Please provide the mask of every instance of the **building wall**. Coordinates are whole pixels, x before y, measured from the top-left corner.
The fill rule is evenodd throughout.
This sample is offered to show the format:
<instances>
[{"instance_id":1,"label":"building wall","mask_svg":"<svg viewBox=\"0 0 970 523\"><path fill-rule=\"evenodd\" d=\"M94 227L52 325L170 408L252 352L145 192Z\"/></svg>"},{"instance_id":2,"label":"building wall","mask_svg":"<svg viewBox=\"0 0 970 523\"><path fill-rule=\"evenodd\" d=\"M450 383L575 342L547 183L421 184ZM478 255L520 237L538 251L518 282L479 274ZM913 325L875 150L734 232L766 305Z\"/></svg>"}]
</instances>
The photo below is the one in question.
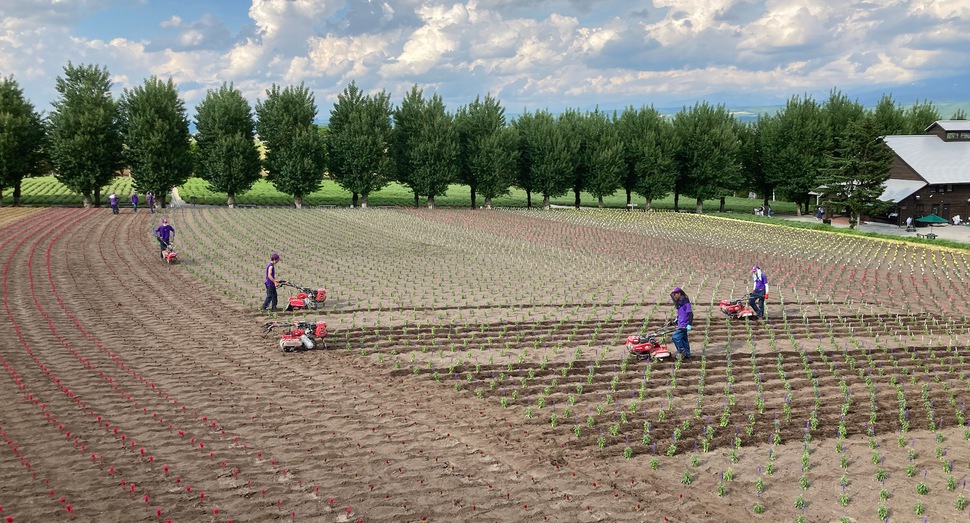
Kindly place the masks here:
<instances>
[{"instance_id":1,"label":"building wall","mask_svg":"<svg viewBox=\"0 0 970 523\"><path fill-rule=\"evenodd\" d=\"M918 217L934 213L949 220L956 215L960 215L965 222L970 215L970 183L966 184L952 184L952 191L946 192L934 192L934 186L928 186L898 203L900 221L904 222L907 216Z\"/></svg>"}]
</instances>

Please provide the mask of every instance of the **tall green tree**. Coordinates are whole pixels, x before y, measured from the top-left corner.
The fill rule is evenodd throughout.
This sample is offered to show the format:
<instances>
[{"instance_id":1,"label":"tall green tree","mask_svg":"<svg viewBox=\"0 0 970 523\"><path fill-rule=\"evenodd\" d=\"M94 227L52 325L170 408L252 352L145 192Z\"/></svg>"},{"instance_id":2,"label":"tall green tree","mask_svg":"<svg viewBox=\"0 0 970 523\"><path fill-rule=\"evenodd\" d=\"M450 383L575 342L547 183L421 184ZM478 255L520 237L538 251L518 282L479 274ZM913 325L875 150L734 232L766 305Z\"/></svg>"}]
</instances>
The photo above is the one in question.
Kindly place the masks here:
<instances>
[{"instance_id":1,"label":"tall green tree","mask_svg":"<svg viewBox=\"0 0 970 523\"><path fill-rule=\"evenodd\" d=\"M484 198L484 208L491 209L494 198L509 194L511 186L516 178L518 163L518 136L514 127L506 126L480 140L477 152L469 160L471 169L477 172L478 193Z\"/></svg>"},{"instance_id":2,"label":"tall green tree","mask_svg":"<svg viewBox=\"0 0 970 523\"><path fill-rule=\"evenodd\" d=\"M526 177L533 190L543 195L542 208L550 208L550 198L561 196L568 192L574 181L573 163L579 148L579 138L564 128L550 112L542 110L533 113L524 115L517 120L521 155L527 159L520 167L528 170Z\"/></svg>"},{"instance_id":3,"label":"tall green tree","mask_svg":"<svg viewBox=\"0 0 970 523\"><path fill-rule=\"evenodd\" d=\"M761 154L761 167L764 171L764 205L768 205L769 194L776 189L790 201L797 203L796 211L800 216L803 206L806 212L811 199L810 193L818 188L819 171L824 165L829 153L830 138L822 108L813 98L806 96L791 96L783 109L774 115L759 119L756 137Z\"/></svg>"},{"instance_id":4,"label":"tall green tree","mask_svg":"<svg viewBox=\"0 0 970 523\"><path fill-rule=\"evenodd\" d=\"M587 116L574 109L566 109L556 117L556 130L575 142L576 146L572 152L572 157L569 162L572 168L570 188L574 195L574 207L578 210L581 206L581 193L586 191L589 181L589 150L591 146L589 134Z\"/></svg>"},{"instance_id":5,"label":"tall green tree","mask_svg":"<svg viewBox=\"0 0 970 523\"><path fill-rule=\"evenodd\" d=\"M888 146L884 143L879 125L873 115L868 115L862 119L851 123L838 140L838 154L829 158L830 164L821 178L825 188L826 206L838 212L848 213L850 217L850 227L855 228L859 223L861 216L880 214L892 206L892 202L883 202L878 199L884 191L892 164L892 153Z\"/></svg>"},{"instance_id":6,"label":"tall green tree","mask_svg":"<svg viewBox=\"0 0 970 523\"><path fill-rule=\"evenodd\" d=\"M906 125L905 134L924 134L928 126L943 118L938 108L931 101L925 100L922 102L918 101L908 108L905 113Z\"/></svg>"},{"instance_id":7,"label":"tall green tree","mask_svg":"<svg viewBox=\"0 0 970 523\"><path fill-rule=\"evenodd\" d=\"M873 111L873 116L874 124L878 134L883 135L896 135L908 133L911 126L906 116L905 109L896 102L890 94L884 94L877 103Z\"/></svg>"},{"instance_id":8,"label":"tall green tree","mask_svg":"<svg viewBox=\"0 0 970 523\"><path fill-rule=\"evenodd\" d=\"M529 139L536 130L537 122L535 113L526 111L511 122L511 128L516 136L517 156L513 186L520 188L526 193L526 207L532 209L532 193L536 191L538 185L532 176L533 157L531 148L533 142Z\"/></svg>"},{"instance_id":9,"label":"tall green tree","mask_svg":"<svg viewBox=\"0 0 970 523\"><path fill-rule=\"evenodd\" d=\"M434 208L434 200L436 196L444 195L451 183L457 180L459 169L459 145L457 128L454 122L454 116L447 112L441 97L436 93L426 100L416 84L405 97L400 108L394 112L396 158L400 158L406 171L398 175L414 190L417 199L418 195L426 195L428 208ZM403 165L398 164L399 171Z\"/></svg>"},{"instance_id":10,"label":"tall green tree","mask_svg":"<svg viewBox=\"0 0 970 523\"><path fill-rule=\"evenodd\" d=\"M13 204L18 206L20 202L22 178L38 174L44 163L46 134L41 115L35 111L34 107L24 96L23 91L15 79L11 76L0 79L0 204L2 204L2 190L9 187L13 187Z\"/></svg>"},{"instance_id":11,"label":"tall green tree","mask_svg":"<svg viewBox=\"0 0 970 523\"><path fill-rule=\"evenodd\" d=\"M612 195L621 188L625 171L624 146L619 133L618 123L603 112L597 110L586 115L585 122L585 136L588 146L585 150L586 176L586 191L597 198L598 207L603 208L603 197Z\"/></svg>"},{"instance_id":12,"label":"tall green tree","mask_svg":"<svg viewBox=\"0 0 970 523\"><path fill-rule=\"evenodd\" d=\"M328 163L330 176L342 187L352 193L352 205L367 208L369 194L384 187L393 174L393 161L389 151L392 137L390 96L384 91L373 95L365 95L352 81L339 96L330 113L328 140Z\"/></svg>"},{"instance_id":13,"label":"tall green tree","mask_svg":"<svg viewBox=\"0 0 970 523\"><path fill-rule=\"evenodd\" d=\"M89 64L76 66L69 62L64 68L64 74L55 79L55 88L59 95L48 118L49 151L56 178L73 192L82 195L84 207L100 206L100 189L107 185L122 167L122 141L119 126L118 109L110 91L112 86L108 69Z\"/></svg>"},{"instance_id":14,"label":"tall green tree","mask_svg":"<svg viewBox=\"0 0 970 523\"><path fill-rule=\"evenodd\" d=\"M653 200L663 198L673 190L676 168L673 158L673 136L671 123L653 107L643 107L639 109L629 106L621 113L617 124L623 144L625 171L623 178L623 187L626 192L628 206L632 201L632 194L636 193L645 198L645 209L650 210Z\"/></svg>"},{"instance_id":15,"label":"tall green tree","mask_svg":"<svg viewBox=\"0 0 970 523\"><path fill-rule=\"evenodd\" d=\"M247 192L261 176L260 156L255 143L255 123L250 105L241 92L225 82L219 89L207 91L206 96L196 109L196 140L198 147L197 173L209 183L210 190L227 193L227 206L234 207L236 195Z\"/></svg>"},{"instance_id":16,"label":"tall green tree","mask_svg":"<svg viewBox=\"0 0 970 523\"><path fill-rule=\"evenodd\" d=\"M267 97L265 101L257 101L256 108L257 120L256 129L265 149L265 166L269 179L279 191L293 196L295 207L301 208L305 196L319 189L322 183L326 159L326 145L314 122L317 112L314 96L305 85L281 87L274 84L266 91Z\"/></svg>"},{"instance_id":17,"label":"tall green tree","mask_svg":"<svg viewBox=\"0 0 970 523\"><path fill-rule=\"evenodd\" d=\"M513 134L506 131L505 109L497 99L487 94L483 100L476 96L475 100L466 106L460 107L456 113L455 120L458 130L460 149L460 160L459 181L469 186L470 190L471 208L477 208L477 197L480 186L486 194L486 207L490 207L492 198L507 193L512 183L514 172L514 163L517 154L514 148L502 150L505 145L514 147Z\"/></svg>"},{"instance_id":18,"label":"tall green tree","mask_svg":"<svg viewBox=\"0 0 970 523\"><path fill-rule=\"evenodd\" d=\"M141 85L130 90L125 89L119 103L120 128L125 147L123 157L130 170L136 190L153 192L162 206L166 206L166 196L172 189L185 183L192 174L193 162L190 150L191 135L185 106L172 79L163 82L153 75Z\"/></svg>"},{"instance_id":19,"label":"tall green tree","mask_svg":"<svg viewBox=\"0 0 970 523\"><path fill-rule=\"evenodd\" d=\"M697 103L690 109L683 109L674 116L673 129L675 140L675 159L677 167L677 177L675 185L675 204L680 193L695 198L697 214L703 212L703 200L720 196L726 187L737 185L740 178L740 168L739 157L740 147L737 131L738 122L723 105L713 106L705 102Z\"/></svg>"}]
</instances>

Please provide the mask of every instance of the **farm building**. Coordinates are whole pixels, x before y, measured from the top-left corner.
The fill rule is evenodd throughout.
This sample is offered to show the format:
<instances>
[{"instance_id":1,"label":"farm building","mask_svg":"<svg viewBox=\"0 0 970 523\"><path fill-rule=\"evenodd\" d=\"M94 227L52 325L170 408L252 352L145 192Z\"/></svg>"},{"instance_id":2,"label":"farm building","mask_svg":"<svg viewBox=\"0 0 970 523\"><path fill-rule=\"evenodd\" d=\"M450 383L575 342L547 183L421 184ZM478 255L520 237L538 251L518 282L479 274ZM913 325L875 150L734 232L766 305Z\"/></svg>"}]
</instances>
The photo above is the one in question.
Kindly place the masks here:
<instances>
[{"instance_id":1,"label":"farm building","mask_svg":"<svg viewBox=\"0 0 970 523\"><path fill-rule=\"evenodd\" d=\"M880 200L896 202L896 210L889 215L894 223L905 221L906 217L918 218L932 213L949 220L958 215L965 221L970 215L970 120L939 120L927 127L924 135L891 135L884 138L887 145L893 150L894 157L889 179Z\"/></svg>"}]
</instances>

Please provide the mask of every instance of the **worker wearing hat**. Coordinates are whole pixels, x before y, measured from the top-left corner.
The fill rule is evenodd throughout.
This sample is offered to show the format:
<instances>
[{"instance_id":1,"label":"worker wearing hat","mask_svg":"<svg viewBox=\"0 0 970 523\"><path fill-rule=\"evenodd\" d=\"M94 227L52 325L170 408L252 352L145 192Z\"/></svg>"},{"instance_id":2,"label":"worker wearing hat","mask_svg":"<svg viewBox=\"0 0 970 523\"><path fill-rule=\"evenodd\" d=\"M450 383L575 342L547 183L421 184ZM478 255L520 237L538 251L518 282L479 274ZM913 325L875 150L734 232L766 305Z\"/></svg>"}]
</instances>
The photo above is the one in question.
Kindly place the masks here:
<instances>
[{"instance_id":1,"label":"worker wearing hat","mask_svg":"<svg viewBox=\"0 0 970 523\"><path fill-rule=\"evenodd\" d=\"M681 357L686 360L691 358L688 336L688 332L692 330L693 314L691 302L686 294L681 287L675 287L670 294L676 310L676 316L675 320L677 329L672 334L671 339Z\"/></svg>"},{"instance_id":2,"label":"worker wearing hat","mask_svg":"<svg viewBox=\"0 0 970 523\"><path fill-rule=\"evenodd\" d=\"M279 254L275 252L271 254L269 263L266 265L264 275L265 277L264 282L266 289L266 297L262 306L263 311L269 310L275 312L277 309L278 298L276 289L280 282L276 277L275 265L279 262L280 258Z\"/></svg>"},{"instance_id":3,"label":"worker wearing hat","mask_svg":"<svg viewBox=\"0 0 970 523\"><path fill-rule=\"evenodd\" d=\"M759 266L755 265L751 270L753 282L753 288L750 294L749 301L749 305L754 311L758 319L765 319L765 301L768 297L768 277L764 274Z\"/></svg>"},{"instance_id":4,"label":"worker wearing hat","mask_svg":"<svg viewBox=\"0 0 970 523\"><path fill-rule=\"evenodd\" d=\"M160 245L160 258L164 260L165 259L164 252L166 248L170 246L174 240L175 230L169 223L167 218L163 218L160 225L154 229L154 234Z\"/></svg>"}]
</instances>

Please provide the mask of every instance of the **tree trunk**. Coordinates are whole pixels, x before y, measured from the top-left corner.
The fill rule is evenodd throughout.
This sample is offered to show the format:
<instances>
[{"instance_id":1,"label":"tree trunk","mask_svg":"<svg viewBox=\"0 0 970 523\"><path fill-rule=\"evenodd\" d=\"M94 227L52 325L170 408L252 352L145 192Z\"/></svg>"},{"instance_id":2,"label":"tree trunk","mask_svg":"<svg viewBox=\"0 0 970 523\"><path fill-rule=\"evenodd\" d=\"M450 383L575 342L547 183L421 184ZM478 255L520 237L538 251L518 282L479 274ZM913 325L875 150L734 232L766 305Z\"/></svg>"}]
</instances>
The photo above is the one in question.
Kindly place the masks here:
<instances>
[{"instance_id":1,"label":"tree trunk","mask_svg":"<svg viewBox=\"0 0 970 523\"><path fill-rule=\"evenodd\" d=\"M84 208L88 208L92 207L92 202L90 193L82 193L82 204Z\"/></svg>"},{"instance_id":2,"label":"tree trunk","mask_svg":"<svg viewBox=\"0 0 970 523\"><path fill-rule=\"evenodd\" d=\"M724 213L725 211L725 203L726 197L721 195L720 199L720 203L719 212Z\"/></svg>"},{"instance_id":3,"label":"tree trunk","mask_svg":"<svg viewBox=\"0 0 970 523\"><path fill-rule=\"evenodd\" d=\"M674 198L674 210L675 212L679 212L679 198L680 194L675 189Z\"/></svg>"},{"instance_id":4,"label":"tree trunk","mask_svg":"<svg viewBox=\"0 0 970 523\"><path fill-rule=\"evenodd\" d=\"M652 208L652 199L646 197L644 207L645 212L650 211Z\"/></svg>"},{"instance_id":5,"label":"tree trunk","mask_svg":"<svg viewBox=\"0 0 970 523\"><path fill-rule=\"evenodd\" d=\"M13 206L19 206L22 194L21 189L22 189L20 180L18 180L14 186L13 195Z\"/></svg>"},{"instance_id":6,"label":"tree trunk","mask_svg":"<svg viewBox=\"0 0 970 523\"><path fill-rule=\"evenodd\" d=\"M294 195L294 202L295 206L297 209L301 209L303 204L303 201L302 196Z\"/></svg>"},{"instance_id":7,"label":"tree trunk","mask_svg":"<svg viewBox=\"0 0 970 523\"><path fill-rule=\"evenodd\" d=\"M476 209L476 189L474 186L470 186L470 190L471 206L472 209Z\"/></svg>"},{"instance_id":8,"label":"tree trunk","mask_svg":"<svg viewBox=\"0 0 970 523\"><path fill-rule=\"evenodd\" d=\"M368 194L362 194L359 202L360 206L360 208L365 209L367 208L368 204Z\"/></svg>"},{"instance_id":9,"label":"tree trunk","mask_svg":"<svg viewBox=\"0 0 970 523\"><path fill-rule=\"evenodd\" d=\"M602 209L604 206L603 198L604 197L600 196L598 198L598 208Z\"/></svg>"},{"instance_id":10,"label":"tree trunk","mask_svg":"<svg viewBox=\"0 0 970 523\"><path fill-rule=\"evenodd\" d=\"M357 208L358 206L359 195L357 192L353 192L352 195L352 208Z\"/></svg>"},{"instance_id":11,"label":"tree trunk","mask_svg":"<svg viewBox=\"0 0 970 523\"><path fill-rule=\"evenodd\" d=\"M545 211L546 210L550 209L550 198L547 194L543 194L543 200L542 207Z\"/></svg>"},{"instance_id":12,"label":"tree trunk","mask_svg":"<svg viewBox=\"0 0 970 523\"><path fill-rule=\"evenodd\" d=\"M697 198L696 201L696 213L699 214L703 214L703 201L701 198Z\"/></svg>"},{"instance_id":13,"label":"tree trunk","mask_svg":"<svg viewBox=\"0 0 970 523\"><path fill-rule=\"evenodd\" d=\"M632 209L630 206L632 202L632 192L630 189L626 189L626 203L627 207Z\"/></svg>"},{"instance_id":14,"label":"tree trunk","mask_svg":"<svg viewBox=\"0 0 970 523\"><path fill-rule=\"evenodd\" d=\"M160 204L160 208L164 208L163 209L167 207L166 194L165 192L161 192L159 198L158 196L158 201Z\"/></svg>"},{"instance_id":15,"label":"tree trunk","mask_svg":"<svg viewBox=\"0 0 970 523\"><path fill-rule=\"evenodd\" d=\"M229 192L228 194L227 192L227 206L230 208L234 208L235 202L235 195L233 192Z\"/></svg>"},{"instance_id":16,"label":"tree trunk","mask_svg":"<svg viewBox=\"0 0 970 523\"><path fill-rule=\"evenodd\" d=\"M492 199L491 197L487 197L485 198L484 207L486 209L492 209Z\"/></svg>"},{"instance_id":17,"label":"tree trunk","mask_svg":"<svg viewBox=\"0 0 970 523\"><path fill-rule=\"evenodd\" d=\"M419 196L417 192L415 190L414 196L415 208L419 208L420 207Z\"/></svg>"},{"instance_id":18,"label":"tree trunk","mask_svg":"<svg viewBox=\"0 0 970 523\"><path fill-rule=\"evenodd\" d=\"M530 190L526 190L527 204L527 208L530 209L532 208L531 199L531 192Z\"/></svg>"},{"instance_id":19,"label":"tree trunk","mask_svg":"<svg viewBox=\"0 0 970 523\"><path fill-rule=\"evenodd\" d=\"M435 198L433 194L428 196L427 201L427 208L430 209L434 209L434 202L435 202L434 198Z\"/></svg>"},{"instance_id":20,"label":"tree trunk","mask_svg":"<svg viewBox=\"0 0 970 523\"><path fill-rule=\"evenodd\" d=\"M796 216L802 216L801 207L800 203L796 202L795 211L796 209Z\"/></svg>"},{"instance_id":21,"label":"tree trunk","mask_svg":"<svg viewBox=\"0 0 970 523\"><path fill-rule=\"evenodd\" d=\"M574 188L575 202L574 204L576 209L580 209L581 203L580 191L575 189Z\"/></svg>"}]
</instances>

